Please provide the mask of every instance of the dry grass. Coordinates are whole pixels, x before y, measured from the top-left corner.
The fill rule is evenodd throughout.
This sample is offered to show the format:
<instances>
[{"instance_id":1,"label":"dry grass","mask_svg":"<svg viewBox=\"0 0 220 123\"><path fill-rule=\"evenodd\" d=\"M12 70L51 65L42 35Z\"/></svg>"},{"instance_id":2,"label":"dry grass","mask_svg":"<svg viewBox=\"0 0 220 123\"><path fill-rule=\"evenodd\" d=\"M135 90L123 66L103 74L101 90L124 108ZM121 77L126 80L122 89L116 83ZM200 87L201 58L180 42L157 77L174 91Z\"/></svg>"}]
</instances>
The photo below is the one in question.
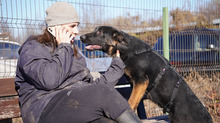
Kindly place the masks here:
<instances>
[{"instance_id":1,"label":"dry grass","mask_svg":"<svg viewBox=\"0 0 220 123\"><path fill-rule=\"evenodd\" d=\"M219 123L220 121L220 73L216 73L212 72L211 74L200 73L196 72L192 72L186 75L185 76L185 80L193 91L201 101L208 110L211 115L213 119L213 123ZM145 100L145 106L146 112L148 117L163 115L163 113L162 109L152 102L148 100Z\"/></svg>"}]
</instances>

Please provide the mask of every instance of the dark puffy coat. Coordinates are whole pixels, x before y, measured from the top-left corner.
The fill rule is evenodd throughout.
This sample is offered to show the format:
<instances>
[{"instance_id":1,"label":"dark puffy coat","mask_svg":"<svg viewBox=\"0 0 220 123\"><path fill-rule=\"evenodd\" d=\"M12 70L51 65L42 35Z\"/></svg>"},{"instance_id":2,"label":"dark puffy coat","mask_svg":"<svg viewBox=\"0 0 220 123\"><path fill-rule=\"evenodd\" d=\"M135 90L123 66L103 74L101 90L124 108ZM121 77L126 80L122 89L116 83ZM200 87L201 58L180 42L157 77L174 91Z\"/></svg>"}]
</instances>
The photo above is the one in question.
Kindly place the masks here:
<instances>
[{"instance_id":1,"label":"dark puffy coat","mask_svg":"<svg viewBox=\"0 0 220 123\"><path fill-rule=\"evenodd\" d=\"M21 112L24 123L38 122L40 116L43 110L50 100L54 96L59 92L66 89L74 89L74 87L78 87L82 86L86 84L107 84L111 86L114 86L123 74L124 66L122 60L118 57L113 58L110 66L108 70L99 78L93 81L93 77L91 75L89 70L86 66L86 60L81 56L75 57L73 51L71 44L64 43L60 44L52 53L52 47L40 43L36 40L30 37L22 46L19 52L20 56L18 60L15 81L15 86L17 91L19 95L19 103L20 101Z\"/></svg>"}]
</instances>

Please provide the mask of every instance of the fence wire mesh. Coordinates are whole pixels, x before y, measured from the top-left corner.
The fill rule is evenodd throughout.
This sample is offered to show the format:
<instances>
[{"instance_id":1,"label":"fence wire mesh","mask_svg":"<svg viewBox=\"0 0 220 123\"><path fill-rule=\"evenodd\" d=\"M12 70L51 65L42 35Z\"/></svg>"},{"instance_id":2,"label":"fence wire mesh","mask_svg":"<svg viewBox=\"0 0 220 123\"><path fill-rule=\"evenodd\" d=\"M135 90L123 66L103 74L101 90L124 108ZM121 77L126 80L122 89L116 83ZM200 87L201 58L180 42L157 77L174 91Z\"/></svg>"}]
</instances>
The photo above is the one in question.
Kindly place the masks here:
<instances>
[{"instance_id":1,"label":"fence wire mesh","mask_svg":"<svg viewBox=\"0 0 220 123\"><path fill-rule=\"evenodd\" d=\"M209 92L204 95L217 94L210 100L215 103L207 104L210 108L210 112L213 111L215 115L212 116L215 118L220 115L219 104L220 97L219 92L219 86L220 54L219 52L220 48L220 0L140 0L136 1L130 0L78 0L65 0L74 6L80 15L80 27L79 25L80 35L93 31L96 26L105 25L113 26L119 29L139 38L148 43L156 50L163 55L162 42L162 26L163 22L162 17L162 13L163 7L168 7L169 13L169 27L170 34L169 38L170 42L170 61L176 68L176 70L186 77L191 76L188 81L196 81L191 86L196 86L196 82L201 83L201 77L204 82L208 81L214 85L207 90ZM1 18L0 39L0 78L7 78L15 76L16 66L18 56L17 52L19 48L29 35L40 35L46 26L44 20L46 15L45 12L48 7L53 4L57 0L0 0L0 14ZM85 45L76 39L75 43L86 57L91 58L99 58L108 57L107 55L99 51L89 52L85 50Z\"/></svg>"}]
</instances>

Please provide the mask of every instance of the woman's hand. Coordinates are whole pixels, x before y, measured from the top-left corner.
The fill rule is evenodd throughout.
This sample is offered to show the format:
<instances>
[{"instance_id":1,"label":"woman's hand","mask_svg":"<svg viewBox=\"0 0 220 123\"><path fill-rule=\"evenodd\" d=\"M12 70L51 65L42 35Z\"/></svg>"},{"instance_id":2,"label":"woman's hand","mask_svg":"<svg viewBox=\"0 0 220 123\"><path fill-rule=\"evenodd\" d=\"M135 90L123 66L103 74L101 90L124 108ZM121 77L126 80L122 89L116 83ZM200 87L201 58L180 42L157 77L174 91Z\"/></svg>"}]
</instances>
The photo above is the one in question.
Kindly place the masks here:
<instances>
[{"instance_id":1,"label":"woman's hand","mask_svg":"<svg viewBox=\"0 0 220 123\"><path fill-rule=\"evenodd\" d=\"M120 57L120 53L118 49L116 52L116 57Z\"/></svg>"},{"instance_id":2,"label":"woman's hand","mask_svg":"<svg viewBox=\"0 0 220 123\"><path fill-rule=\"evenodd\" d=\"M62 43L71 43L72 38L73 40L73 35L70 35L72 34L68 31L70 30L68 30L63 26L55 26L55 32L57 33L55 33L57 44L58 42L58 45Z\"/></svg>"}]
</instances>

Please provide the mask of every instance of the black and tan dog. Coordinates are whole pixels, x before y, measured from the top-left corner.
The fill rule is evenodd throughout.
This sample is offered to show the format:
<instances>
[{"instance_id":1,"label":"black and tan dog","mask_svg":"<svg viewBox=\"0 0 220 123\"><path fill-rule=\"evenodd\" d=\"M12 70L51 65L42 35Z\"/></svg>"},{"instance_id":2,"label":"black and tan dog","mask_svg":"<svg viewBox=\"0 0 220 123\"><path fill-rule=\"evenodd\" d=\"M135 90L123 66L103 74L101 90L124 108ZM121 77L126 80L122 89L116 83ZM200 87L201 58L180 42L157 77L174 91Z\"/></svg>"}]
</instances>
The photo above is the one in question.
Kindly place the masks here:
<instances>
[{"instance_id":1,"label":"black and tan dog","mask_svg":"<svg viewBox=\"0 0 220 123\"><path fill-rule=\"evenodd\" d=\"M178 123L211 123L212 119L210 115L206 109L179 74L176 72L165 58L154 51L152 51L151 47L146 43L135 37L131 36L124 32L118 30L112 27L106 26L101 26L96 28L93 32L83 35L80 38L82 42L88 44L87 50L99 50L103 51L112 56L114 56L117 50L119 50L121 59L123 60L126 66L125 69L125 73L133 84L133 88L132 93L128 101L132 109L136 109L140 101L144 94L150 95L150 99L164 109L165 112L169 112L169 117L171 122Z\"/></svg>"}]
</instances>

